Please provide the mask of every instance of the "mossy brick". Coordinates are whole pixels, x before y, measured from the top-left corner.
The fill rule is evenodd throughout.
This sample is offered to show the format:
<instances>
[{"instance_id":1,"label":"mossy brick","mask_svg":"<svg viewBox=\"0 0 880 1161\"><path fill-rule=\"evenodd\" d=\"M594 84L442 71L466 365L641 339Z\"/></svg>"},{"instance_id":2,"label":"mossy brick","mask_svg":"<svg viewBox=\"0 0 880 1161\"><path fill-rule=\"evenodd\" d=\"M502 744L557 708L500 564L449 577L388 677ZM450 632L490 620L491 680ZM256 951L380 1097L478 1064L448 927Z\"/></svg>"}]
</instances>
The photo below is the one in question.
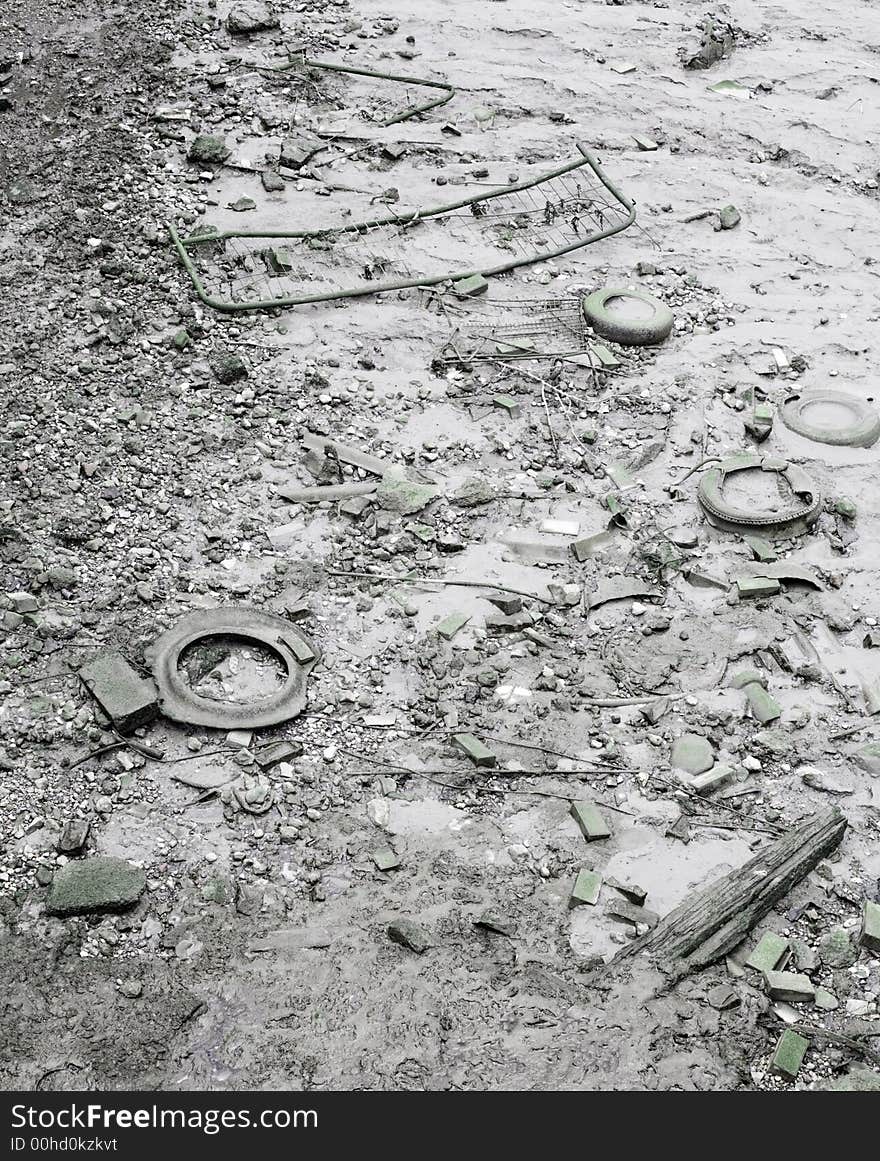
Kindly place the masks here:
<instances>
[{"instance_id":1,"label":"mossy brick","mask_svg":"<svg viewBox=\"0 0 880 1161\"><path fill-rule=\"evenodd\" d=\"M614 878L609 877L605 879L605 883L621 893L632 902L640 906L643 905L647 897L647 890L636 884L622 882Z\"/></svg>"},{"instance_id":2,"label":"mossy brick","mask_svg":"<svg viewBox=\"0 0 880 1161\"><path fill-rule=\"evenodd\" d=\"M874 952L880 952L880 904L866 900L863 907L862 923L859 938L859 942L865 947Z\"/></svg>"},{"instance_id":3,"label":"mossy brick","mask_svg":"<svg viewBox=\"0 0 880 1161\"><path fill-rule=\"evenodd\" d=\"M436 629L437 634L447 640L451 640L471 619L471 615L463 612L454 612L446 617L437 624Z\"/></svg>"},{"instance_id":4,"label":"mossy brick","mask_svg":"<svg viewBox=\"0 0 880 1161\"><path fill-rule=\"evenodd\" d=\"M54 875L46 907L49 913L61 916L125 910L136 903L145 889L146 879L143 871L122 859L113 857L96 857L70 862Z\"/></svg>"},{"instance_id":5,"label":"mossy brick","mask_svg":"<svg viewBox=\"0 0 880 1161\"><path fill-rule=\"evenodd\" d=\"M767 691L763 686L753 684L746 687L746 694L751 712L754 718L763 725L781 718L782 712L781 706Z\"/></svg>"},{"instance_id":6,"label":"mossy brick","mask_svg":"<svg viewBox=\"0 0 880 1161\"><path fill-rule=\"evenodd\" d=\"M763 973L774 970L787 960L790 953L790 940L772 931L767 931L761 937L758 943L749 956L745 961L745 965Z\"/></svg>"},{"instance_id":7,"label":"mossy brick","mask_svg":"<svg viewBox=\"0 0 880 1161\"><path fill-rule=\"evenodd\" d=\"M791 1003L802 1002L812 1002L815 998L815 988L808 976L802 973L783 971L765 971L764 976L767 990L772 999L784 1001Z\"/></svg>"},{"instance_id":8,"label":"mossy brick","mask_svg":"<svg viewBox=\"0 0 880 1161\"><path fill-rule=\"evenodd\" d=\"M593 841L609 837L611 832L607 824L594 803L585 801L571 803L570 813L587 841Z\"/></svg>"},{"instance_id":9,"label":"mossy brick","mask_svg":"<svg viewBox=\"0 0 880 1161\"><path fill-rule=\"evenodd\" d=\"M454 282L452 289L454 293L460 297L474 297L484 294L488 289L489 284L486 278L481 274L474 274Z\"/></svg>"},{"instance_id":10,"label":"mossy brick","mask_svg":"<svg viewBox=\"0 0 880 1161\"><path fill-rule=\"evenodd\" d=\"M507 394L499 394L492 397L492 401L494 405L506 411L511 418L519 418L522 413L522 406L515 398Z\"/></svg>"},{"instance_id":11,"label":"mossy brick","mask_svg":"<svg viewBox=\"0 0 880 1161\"><path fill-rule=\"evenodd\" d=\"M138 674L121 654L113 652L99 656L78 671L79 677L118 731L125 734L151 722L158 714L157 691L152 681L144 678Z\"/></svg>"},{"instance_id":12,"label":"mossy brick","mask_svg":"<svg viewBox=\"0 0 880 1161\"><path fill-rule=\"evenodd\" d=\"M569 910L584 905L595 905L599 898L603 878L599 872L589 869L581 869L575 880L568 904Z\"/></svg>"},{"instance_id":13,"label":"mossy brick","mask_svg":"<svg viewBox=\"0 0 880 1161\"><path fill-rule=\"evenodd\" d=\"M744 541L752 552L755 559L763 563L772 563L778 560L778 556L775 550L769 541L757 536L745 536Z\"/></svg>"},{"instance_id":14,"label":"mossy brick","mask_svg":"<svg viewBox=\"0 0 880 1161\"><path fill-rule=\"evenodd\" d=\"M809 1045L809 1041L804 1037L790 1029L785 1029L777 1041L772 1057L770 1066L772 1071L792 1079L796 1078Z\"/></svg>"},{"instance_id":15,"label":"mossy brick","mask_svg":"<svg viewBox=\"0 0 880 1161\"><path fill-rule=\"evenodd\" d=\"M468 733L460 733L453 736L454 742L471 760L477 767L493 767L497 765L497 756L483 743L473 735Z\"/></svg>"}]
</instances>

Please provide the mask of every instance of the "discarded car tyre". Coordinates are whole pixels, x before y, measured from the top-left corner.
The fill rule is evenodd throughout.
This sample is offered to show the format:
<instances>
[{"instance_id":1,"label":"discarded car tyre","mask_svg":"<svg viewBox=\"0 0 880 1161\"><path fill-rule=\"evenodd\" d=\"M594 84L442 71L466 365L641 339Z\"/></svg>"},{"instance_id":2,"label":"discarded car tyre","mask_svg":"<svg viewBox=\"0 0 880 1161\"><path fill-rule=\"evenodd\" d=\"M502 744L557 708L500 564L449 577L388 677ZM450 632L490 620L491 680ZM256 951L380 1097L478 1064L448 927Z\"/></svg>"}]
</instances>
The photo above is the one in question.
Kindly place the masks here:
<instances>
[{"instance_id":1,"label":"discarded car tyre","mask_svg":"<svg viewBox=\"0 0 880 1161\"><path fill-rule=\"evenodd\" d=\"M174 721L218 728L258 728L280 723L297 716L305 706L307 676L319 658L318 651L306 636L284 619L249 606L228 606L207 610L198 610L186 615L154 642L146 653L159 693L160 712ZM249 639L265 646L279 657L287 670L287 677L280 688L265 698L248 703L219 702L199 695L181 678L179 662L185 650L203 638L227 636Z\"/></svg>"},{"instance_id":2,"label":"discarded car tyre","mask_svg":"<svg viewBox=\"0 0 880 1161\"><path fill-rule=\"evenodd\" d=\"M805 532L817 519L821 508L821 496L808 476L798 467L783 461L752 454L744 454L724 460L717 466L705 471L698 490L698 499L711 523L717 527L733 531L755 528L793 535ZM742 508L732 504L724 497L724 483L733 473L755 468L774 472L787 484L791 494L778 509L762 512L752 507Z\"/></svg>"},{"instance_id":3,"label":"discarded car tyre","mask_svg":"<svg viewBox=\"0 0 880 1161\"><path fill-rule=\"evenodd\" d=\"M622 345L642 346L659 344L667 338L673 327L673 313L665 303L643 291L618 288L606 288L595 292L583 299L582 310L586 322L602 337ZM651 309L646 317L628 318L609 309L612 300L629 300Z\"/></svg>"},{"instance_id":4,"label":"discarded car tyre","mask_svg":"<svg viewBox=\"0 0 880 1161\"><path fill-rule=\"evenodd\" d=\"M780 410L780 417L787 428L813 441L837 446L870 447L880 438L880 415L857 397L835 390L807 390L787 399Z\"/></svg>"}]
</instances>

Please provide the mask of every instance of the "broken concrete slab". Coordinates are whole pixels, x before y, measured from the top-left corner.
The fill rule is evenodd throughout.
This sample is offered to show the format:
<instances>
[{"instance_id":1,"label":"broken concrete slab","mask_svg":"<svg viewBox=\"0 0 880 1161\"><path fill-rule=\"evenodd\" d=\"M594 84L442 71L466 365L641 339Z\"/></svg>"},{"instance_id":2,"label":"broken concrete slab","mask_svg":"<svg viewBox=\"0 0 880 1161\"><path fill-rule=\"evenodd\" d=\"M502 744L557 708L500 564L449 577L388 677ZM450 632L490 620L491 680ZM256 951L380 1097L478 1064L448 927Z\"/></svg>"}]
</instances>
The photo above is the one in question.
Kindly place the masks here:
<instances>
[{"instance_id":1,"label":"broken concrete slab","mask_svg":"<svg viewBox=\"0 0 880 1161\"><path fill-rule=\"evenodd\" d=\"M97 856L82 860L72 861L55 873L45 908L51 914L62 916L121 911L133 906L139 899L146 886L146 876L141 869L118 857Z\"/></svg>"},{"instance_id":2,"label":"broken concrete slab","mask_svg":"<svg viewBox=\"0 0 880 1161\"><path fill-rule=\"evenodd\" d=\"M420 483L408 480L401 475L387 473L376 488L375 500L382 509L404 515L409 515L422 510L440 495L441 490L437 485Z\"/></svg>"}]
</instances>

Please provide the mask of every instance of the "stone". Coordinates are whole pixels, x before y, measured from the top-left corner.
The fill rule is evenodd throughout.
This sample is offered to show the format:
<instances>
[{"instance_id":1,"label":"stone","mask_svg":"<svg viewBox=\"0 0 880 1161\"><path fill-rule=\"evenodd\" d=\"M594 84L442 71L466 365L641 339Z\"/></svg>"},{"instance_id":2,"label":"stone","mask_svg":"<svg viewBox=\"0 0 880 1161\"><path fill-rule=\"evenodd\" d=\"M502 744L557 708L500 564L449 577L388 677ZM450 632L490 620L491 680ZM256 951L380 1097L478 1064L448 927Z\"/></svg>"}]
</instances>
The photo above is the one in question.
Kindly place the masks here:
<instances>
[{"instance_id":1,"label":"stone","mask_svg":"<svg viewBox=\"0 0 880 1161\"><path fill-rule=\"evenodd\" d=\"M90 829L90 824L88 820L80 819L70 819L65 823L57 842L57 850L64 854L75 854L80 852L86 844Z\"/></svg>"},{"instance_id":2,"label":"stone","mask_svg":"<svg viewBox=\"0 0 880 1161\"><path fill-rule=\"evenodd\" d=\"M11 603L14 611L19 614L23 615L37 612L39 608L38 600L31 594L21 591L8 593L7 596Z\"/></svg>"},{"instance_id":3,"label":"stone","mask_svg":"<svg viewBox=\"0 0 880 1161\"><path fill-rule=\"evenodd\" d=\"M46 906L47 912L60 916L121 911L133 906L139 899L146 886L146 877L143 871L121 858L100 856L71 862L54 874Z\"/></svg>"},{"instance_id":4,"label":"stone","mask_svg":"<svg viewBox=\"0 0 880 1161\"><path fill-rule=\"evenodd\" d=\"M745 961L745 965L763 973L774 970L787 960L790 950L790 940L772 931L765 931L758 943L749 956Z\"/></svg>"},{"instance_id":5,"label":"stone","mask_svg":"<svg viewBox=\"0 0 880 1161\"><path fill-rule=\"evenodd\" d=\"M587 841L594 841L609 837L611 832L607 824L594 803L587 801L576 801L571 804L570 813Z\"/></svg>"},{"instance_id":6,"label":"stone","mask_svg":"<svg viewBox=\"0 0 880 1161\"><path fill-rule=\"evenodd\" d=\"M449 615L438 623L436 627L437 634L447 640L451 640L471 619L471 615L461 612L456 612Z\"/></svg>"},{"instance_id":7,"label":"stone","mask_svg":"<svg viewBox=\"0 0 880 1161\"><path fill-rule=\"evenodd\" d=\"M832 1080L824 1081L816 1087L820 1090L825 1091L843 1091L880 1092L880 1073L858 1068L853 1068L845 1076Z\"/></svg>"},{"instance_id":8,"label":"stone","mask_svg":"<svg viewBox=\"0 0 880 1161\"><path fill-rule=\"evenodd\" d=\"M274 170L265 170L261 172L261 183L264 189L268 192L279 192L285 189L286 183L284 179Z\"/></svg>"},{"instance_id":9,"label":"stone","mask_svg":"<svg viewBox=\"0 0 880 1161\"><path fill-rule=\"evenodd\" d=\"M211 366L217 380L224 385L229 385L243 378L247 378L248 372L247 368L241 357L231 352L217 352L211 360Z\"/></svg>"},{"instance_id":10,"label":"stone","mask_svg":"<svg viewBox=\"0 0 880 1161\"><path fill-rule=\"evenodd\" d=\"M220 165L230 156L230 150L226 145L222 138L209 135L199 135L192 142L189 148L188 155L189 160L201 165Z\"/></svg>"},{"instance_id":11,"label":"stone","mask_svg":"<svg viewBox=\"0 0 880 1161\"><path fill-rule=\"evenodd\" d=\"M489 503L498 497L498 490L494 484L482 476L472 476L465 479L451 495L450 501L458 507L470 508Z\"/></svg>"},{"instance_id":12,"label":"stone","mask_svg":"<svg viewBox=\"0 0 880 1161\"><path fill-rule=\"evenodd\" d=\"M609 877L604 880L606 884L625 895L630 901L640 906L644 904L647 896L647 890L635 884L623 883L614 878Z\"/></svg>"},{"instance_id":13,"label":"stone","mask_svg":"<svg viewBox=\"0 0 880 1161\"><path fill-rule=\"evenodd\" d=\"M389 473L382 478L375 492L375 501L382 509L404 515L410 515L423 509L440 494L440 489L435 485L413 482L400 475Z\"/></svg>"},{"instance_id":14,"label":"stone","mask_svg":"<svg viewBox=\"0 0 880 1161\"><path fill-rule=\"evenodd\" d=\"M858 952L857 948L846 931L840 927L832 929L819 940L817 951L819 959L824 966L831 968L846 968L855 963L858 957Z\"/></svg>"},{"instance_id":15,"label":"stone","mask_svg":"<svg viewBox=\"0 0 880 1161\"><path fill-rule=\"evenodd\" d=\"M702 735L687 733L676 739L673 745L670 760L673 767L684 771L692 775L698 775L708 771L715 765L713 749L710 742Z\"/></svg>"},{"instance_id":16,"label":"stone","mask_svg":"<svg viewBox=\"0 0 880 1161\"><path fill-rule=\"evenodd\" d=\"M385 872L395 869L400 866L400 859L391 847L382 847L371 852L371 857L378 870Z\"/></svg>"},{"instance_id":17,"label":"stone","mask_svg":"<svg viewBox=\"0 0 880 1161\"><path fill-rule=\"evenodd\" d=\"M516 935L516 925L513 920L497 912L490 910L485 910L474 922L474 926L503 935L510 937Z\"/></svg>"},{"instance_id":18,"label":"stone","mask_svg":"<svg viewBox=\"0 0 880 1161\"><path fill-rule=\"evenodd\" d=\"M790 1079L796 1079L810 1042L804 1037L790 1029L785 1029L777 1041L770 1064L771 1071L783 1075Z\"/></svg>"},{"instance_id":19,"label":"stone","mask_svg":"<svg viewBox=\"0 0 880 1161\"><path fill-rule=\"evenodd\" d=\"M772 999L793 1003L800 1002L812 1002L815 998L815 988L807 976L801 973L771 970L764 973L765 982L768 992Z\"/></svg>"},{"instance_id":20,"label":"stone","mask_svg":"<svg viewBox=\"0 0 880 1161\"><path fill-rule=\"evenodd\" d=\"M226 20L227 30L234 35L249 35L253 33L279 27L280 22L278 17L269 5L255 0L246 0L246 2L237 4L229 13Z\"/></svg>"},{"instance_id":21,"label":"stone","mask_svg":"<svg viewBox=\"0 0 880 1161\"><path fill-rule=\"evenodd\" d=\"M78 671L78 675L119 733L126 734L153 721L159 713L157 690L153 682L139 675L121 654L113 652L101 655Z\"/></svg>"},{"instance_id":22,"label":"stone","mask_svg":"<svg viewBox=\"0 0 880 1161\"><path fill-rule=\"evenodd\" d=\"M706 998L711 1007L721 1011L730 1009L737 1006L741 1003L741 998L738 992L732 986L725 984L720 984L709 990Z\"/></svg>"},{"instance_id":23,"label":"stone","mask_svg":"<svg viewBox=\"0 0 880 1161\"><path fill-rule=\"evenodd\" d=\"M244 916L250 917L259 913L262 908L264 895L262 886L256 884L237 882L235 893L235 906L238 913Z\"/></svg>"},{"instance_id":24,"label":"stone","mask_svg":"<svg viewBox=\"0 0 880 1161\"><path fill-rule=\"evenodd\" d=\"M497 756L483 743L473 735L468 733L460 733L453 736L453 743L466 754L477 767L495 767L497 763Z\"/></svg>"},{"instance_id":25,"label":"stone","mask_svg":"<svg viewBox=\"0 0 880 1161\"><path fill-rule=\"evenodd\" d=\"M568 903L569 910L582 905L595 905L599 898L602 882L602 877L600 873L591 869L583 869L578 872Z\"/></svg>"},{"instance_id":26,"label":"stone","mask_svg":"<svg viewBox=\"0 0 880 1161\"><path fill-rule=\"evenodd\" d=\"M411 919L402 918L392 922L387 928L387 934L390 940L407 948L418 954L422 954L432 945L432 941L425 931Z\"/></svg>"},{"instance_id":27,"label":"stone","mask_svg":"<svg viewBox=\"0 0 880 1161\"><path fill-rule=\"evenodd\" d=\"M835 995L830 991L822 987L816 989L815 1003L816 1007L822 1010L829 1011L836 1010L839 1006L839 1002Z\"/></svg>"},{"instance_id":28,"label":"stone","mask_svg":"<svg viewBox=\"0 0 880 1161\"><path fill-rule=\"evenodd\" d=\"M880 776L880 743L872 742L861 746L852 756L853 762L874 777Z\"/></svg>"},{"instance_id":29,"label":"stone","mask_svg":"<svg viewBox=\"0 0 880 1161\"><path fill-rule=\"evenodd\" d=\"M880 904L866 899L863 907L862 922L859 937L860 944L873 952L880 952Z\"/></svg>"},{"instance_id":30,"label":"stone","mask_svg":"<svg viewBox=\"0 0 880 1161\"><path fill-rule=\"evenodd\" d=\"M734 205L726 205L719 212L719 225L721 230L727 230L735 228L741 222L741 215Z\"/></svg>"}]
</instances>

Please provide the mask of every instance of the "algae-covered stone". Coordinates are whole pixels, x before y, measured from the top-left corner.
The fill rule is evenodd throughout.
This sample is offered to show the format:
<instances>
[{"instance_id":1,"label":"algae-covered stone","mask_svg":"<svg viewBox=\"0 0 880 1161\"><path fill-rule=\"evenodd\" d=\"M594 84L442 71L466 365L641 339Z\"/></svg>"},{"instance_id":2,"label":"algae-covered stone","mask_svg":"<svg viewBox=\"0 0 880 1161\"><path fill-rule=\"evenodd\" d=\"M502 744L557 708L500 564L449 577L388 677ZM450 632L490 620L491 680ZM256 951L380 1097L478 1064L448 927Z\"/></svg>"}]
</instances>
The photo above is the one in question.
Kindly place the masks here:
<instances>
[{"instance_id":1,"label":"algae-covered stone","mask_svg":"<svg viewBox=\"0 0 880 1161\"><path fill-rule=\"evenodd\" d=\"M844 1076L833 1080L828 1080L817 1086L820 1090L829 1091L847 1091L880 1092L880 1073L861 1069L853 1069Z\"/></svg>"},{"instance_id":2,"label":"algae-covered stone","mask_svg":"<svg viewBox=\"0 0 880 1161\"><path fill-rule=\"evenodd\" d=\"M416 953L421 954L433 945L428 934L412 920L403 918L393 921L387 928L388 937L394 942L408 948Z\"/></svg>"},{"instance_id":3,"label":"algae-covered stone","mask_svg":"<svg viewBox=\"0 0 880 1161\"><path fill-rule=\"evenodd\" d=\"M700 735L690 733L683 735L676 740L672 747L671 762L672 766L693 775L701 774L711 769L714 764L714 756L712 747L708 739Z\"/></svg>"},{"instance_id":4,"label":"algae-covered stone","mask_svg":"<svg viewBox=\"0 0 880 1161\"><path fill-rule=\"evenodd\" d=\"M858 955L857 949L846 931L841 928L834 928L821 938L818 945L818 953L820 961L827 967L834 968L846 968L855 963Z\"/></svg>"},{"instance_id":5,"label":"algae-covered stone","mask_svg":"<svg viewBox=\"0 0 880 1161\"><path fill-rule=\"evenodd\" d=\"M880 743L872 742L864 745L854 754L852 759L854 763L874 777L880 776Z\"/></svg>"},{"instance_id":6,"label":"algae-covered stone","mask_svg":"<svg viewBox=\"0 0 880 1161\"><path fill-rule=\"evenodd\" d=\"M204 165L218 165L225 161L230 154L230 150L226 145L222 138L209 135L198 135L191 144L188 153L189 160Z\"/></svg>"},{"instance_id":7,"label":"algae-covered stone","mask_svg":"<svg viewBox=\"0 0 880 1161\"><path fill-rule=\"evenodd\" d=\"M136 903L145 889L146 879L144 872L126 861L115 857L96 857L69 863L55 874L47 902L47 912L62 916L108 911L120 911L132 906Z\"/></svg>"},{"instance_id":8,"label":"algae-covered stone","mask_svg":"<svg viewBox=\"0 0 880 1161\"><path fill-rule=\"evenodd\" d=\"M383 477L375 493L375 500L381 508L404 515L412 514L421 510L439 495L439 490L437 486L410 481L402 476L390 473Z\"/></svg>"}]
</instances>

